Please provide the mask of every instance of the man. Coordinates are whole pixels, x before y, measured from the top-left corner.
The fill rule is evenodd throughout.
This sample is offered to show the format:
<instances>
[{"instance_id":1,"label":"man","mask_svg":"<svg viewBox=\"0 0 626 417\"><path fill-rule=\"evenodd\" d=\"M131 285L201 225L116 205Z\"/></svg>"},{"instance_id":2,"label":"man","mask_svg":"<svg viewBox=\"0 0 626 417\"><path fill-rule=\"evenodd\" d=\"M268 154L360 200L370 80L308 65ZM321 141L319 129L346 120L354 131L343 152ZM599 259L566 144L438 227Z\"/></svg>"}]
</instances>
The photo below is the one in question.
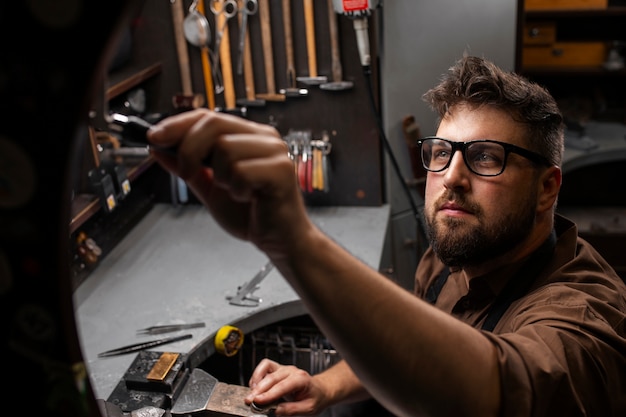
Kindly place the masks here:
<instances>
[{"instance_id":1,"label":"man","mask_svg":"<svg viewBox=\"0 0 626 417\"><path fill-rule=\"evenodd\" d=\"M320 328L345 359L317 376L264 359L252 374L250 400L260 407L279 400L276 415L313 415L334 404L373 397L395 415L467 416L626 416L626 286L599 254L578 236L575 225L554 213L562 178L560 166L563 149L563 128L560 114L552 97L543 89L514 74L503 72L490 62L474 57L463 57L425 98L441 116L436 136L420 140L423 164L428 171L424 212L431 244L417 268L415 297L350 255L313 225L307 214L284 142L274 129L226 115L197 110L167 119L149 132L149 141L158 146L179 146L177 159L155 152L157 160L185 180L219 223L236 237L248 240L264 251L297 292ZM204 158L209 158L209 170L201 166Z\"/></svg>"}]
</instances>

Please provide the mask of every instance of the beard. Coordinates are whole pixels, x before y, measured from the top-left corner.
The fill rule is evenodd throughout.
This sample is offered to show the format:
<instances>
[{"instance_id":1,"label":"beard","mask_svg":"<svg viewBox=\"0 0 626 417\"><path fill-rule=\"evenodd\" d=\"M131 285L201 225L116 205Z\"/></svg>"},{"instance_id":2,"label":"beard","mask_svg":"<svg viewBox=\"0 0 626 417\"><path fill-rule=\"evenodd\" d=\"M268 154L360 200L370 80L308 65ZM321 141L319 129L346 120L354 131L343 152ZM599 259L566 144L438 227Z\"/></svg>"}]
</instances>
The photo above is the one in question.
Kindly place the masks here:
<instances>
[{"instance_id":1,"label":"beard","mask_svg":"<svg viewBox=\"0 0 626 417\"><path fill-rule=\"evenodd\" d=\"M474 213L479 222L479 226L472 226L462 219L454 218L435 219L437 203L433 208L433 212L426 216L427 233L431 245L435 253L446 266L461 267L474 266L503 255L517 246L530 234L535 221L536 195L529 196L523 203L517 205L510 211L493 219L486 218L480 206L468 201L464 195L452 191L442 198L440 202L452 200Z\"/></svg>"}]
</instances>

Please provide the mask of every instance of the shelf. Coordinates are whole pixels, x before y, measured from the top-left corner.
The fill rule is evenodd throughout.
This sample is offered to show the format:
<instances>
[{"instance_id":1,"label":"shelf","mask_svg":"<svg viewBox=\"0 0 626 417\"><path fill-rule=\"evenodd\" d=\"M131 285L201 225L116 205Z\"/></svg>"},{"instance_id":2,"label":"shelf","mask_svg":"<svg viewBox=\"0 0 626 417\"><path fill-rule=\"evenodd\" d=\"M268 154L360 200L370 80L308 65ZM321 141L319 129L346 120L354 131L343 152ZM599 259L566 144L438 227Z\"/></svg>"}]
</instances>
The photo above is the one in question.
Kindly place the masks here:
<instances>
[{"instance_id":1,"label":"shelf","mask_svg":"<svg viewBox=\"0 0 626 417\"><path fill-rule=\"evenodd\" d=\"M128 65L110 73L107 78L106 99L107 101L111 100L157 75L161 72L162 66L161 62L154 62L154 63L142 65ZM71 210L70 233L74 232L101 209L101 203L96 195L90 194L80 194L75 196L71 204ZM127 175L130 181L133 181L153 164L153 159L149 157L139 162L127 165ZM94 159L98 160L98 155L94 155ZM95 160L96 167L99 163Z\"/></svg>"},{"instance_id":2,"label":"shelf","mask_svg":"<svg viewBox=\"0 0 626 417\"><path fill-rule=\"evenodd\" d=\"M79 194L74 197L71 204L70 234L74 232L92 216L99 211L101 207L100 202L97 196L90 194Z\"/></svg>"},{"instance_id":3,"label":"shelf","mask_svg":"<svg viewBox=\"0 0 626 417\"><path fill-rule=\"evenodd\" d=\"M101 203L97 196L90 194L79 194L74 197L71 204L70 234L74 232L101 209ZM127 177L132 182L134 181L154 163L153 157L148 157L140 162L131 166L127 166Z\"/></svg>"},{"instance_id":4,"label":"shelf","mask_svg":"<svg viewBox=\"0 0 626 417\"><path fill-rule=\"evenodd\" d=\"M161 62L157 62L147 66L138 68L133 66L116 71L109 75L108 86L106 93L107 100L110 100L139 85L145 81L153 77L161 72L162 66Z\"/></svg>"}]
</instances>

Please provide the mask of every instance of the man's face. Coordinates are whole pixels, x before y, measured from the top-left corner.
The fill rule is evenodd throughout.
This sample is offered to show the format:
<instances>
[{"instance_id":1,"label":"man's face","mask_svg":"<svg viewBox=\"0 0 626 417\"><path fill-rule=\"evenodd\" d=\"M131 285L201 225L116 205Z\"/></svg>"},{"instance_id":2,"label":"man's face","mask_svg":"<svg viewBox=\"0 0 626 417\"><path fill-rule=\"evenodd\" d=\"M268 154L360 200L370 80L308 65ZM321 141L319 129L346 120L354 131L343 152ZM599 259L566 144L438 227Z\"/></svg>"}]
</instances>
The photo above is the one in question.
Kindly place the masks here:
<instances>
[{"instance_id":1,"label":"man's face","mask_svg":"<svg viewBox=\"0 0 626 417\"><path fill-rule=\"evenodd\" d=\"M443 262L451 266L475 266L508 252L523 241L530 233L534 225L537 201L537 177L530 161L519 155L510 152L503 174L492 177L483 177L471 172L465 163L461 151L456 151L452 157L449 167L440 172L428 172L425 199L425 213L431 245ZM442 120L436 136L457 142L463 142L481 139L491 139L527 148L523 140L524 130L522 125L513 121L507 113L488 107L472 108L458 105Z\"/></svg>"}]
</instances>

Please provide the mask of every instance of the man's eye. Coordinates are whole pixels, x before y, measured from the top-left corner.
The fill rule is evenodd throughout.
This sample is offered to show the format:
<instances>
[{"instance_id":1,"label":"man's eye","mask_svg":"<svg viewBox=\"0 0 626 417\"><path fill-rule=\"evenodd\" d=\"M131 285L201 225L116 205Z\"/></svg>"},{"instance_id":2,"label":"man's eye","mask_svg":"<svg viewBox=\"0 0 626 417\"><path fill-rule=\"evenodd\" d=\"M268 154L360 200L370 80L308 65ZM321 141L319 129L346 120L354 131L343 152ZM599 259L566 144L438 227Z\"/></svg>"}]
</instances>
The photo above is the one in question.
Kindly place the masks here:
<instances>
[{"instance_id":1,"label":"man's eye","mask_svg":"<svg viewBox=\"0 0 626 417\"><path fill-rule=\"evenodd\" d=\"M433 157L436 158L441 159L445 159L449 158L449 151L445 149L434 149L433 152Z\"/></svg>"},{"instance_id":2,"label":"man's eye","mask_svg":"<svg viewBox=\"0 0 626 417\"><path fill-rule=\"evenodd\" d=\"M502 163L502 157L498 154L486 151L484 151L475 154L472 158L473 162L485 165L489 164L490 165L498 165Z\"/></svg>"}]
</instances>

